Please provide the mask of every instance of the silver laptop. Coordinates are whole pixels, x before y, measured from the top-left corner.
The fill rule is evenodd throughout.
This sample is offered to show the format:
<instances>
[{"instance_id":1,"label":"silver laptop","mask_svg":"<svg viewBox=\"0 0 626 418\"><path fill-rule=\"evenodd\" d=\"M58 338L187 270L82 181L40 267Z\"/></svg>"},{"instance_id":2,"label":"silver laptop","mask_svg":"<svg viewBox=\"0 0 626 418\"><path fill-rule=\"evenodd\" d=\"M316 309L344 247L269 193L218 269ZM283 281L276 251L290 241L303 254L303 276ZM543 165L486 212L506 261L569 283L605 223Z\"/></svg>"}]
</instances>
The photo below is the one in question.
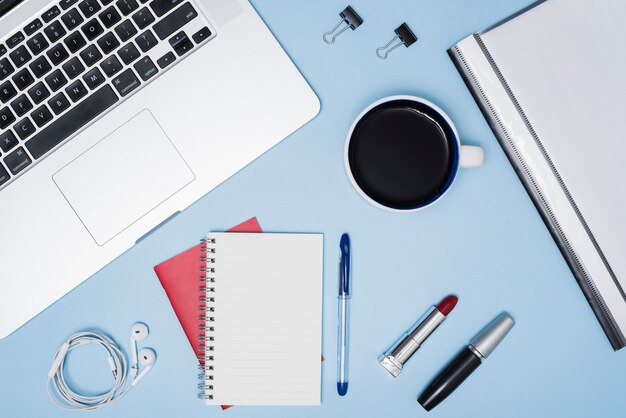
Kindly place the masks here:
<instances>
[{"instance_id":1,"label":"silver laptop","mask_svg":"<svg viewBox=\"0 0 626 418\"><path fill-rule=\"evenodd\" d=\"M247 0L60 0L2 0L0 8L0 80L0 300L0 337L5 337L133 245L162 222L182 210L315 116L320 102Z\"/></svg>"}]
</instances>

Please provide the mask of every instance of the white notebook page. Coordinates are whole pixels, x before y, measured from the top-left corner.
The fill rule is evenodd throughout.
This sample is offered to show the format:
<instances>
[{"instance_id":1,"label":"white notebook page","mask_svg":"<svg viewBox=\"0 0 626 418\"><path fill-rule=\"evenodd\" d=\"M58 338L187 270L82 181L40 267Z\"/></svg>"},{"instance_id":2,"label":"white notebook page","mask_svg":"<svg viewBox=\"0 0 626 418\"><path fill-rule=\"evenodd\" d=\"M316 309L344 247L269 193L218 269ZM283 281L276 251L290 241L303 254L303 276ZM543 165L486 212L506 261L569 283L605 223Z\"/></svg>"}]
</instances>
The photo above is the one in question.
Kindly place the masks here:
<instances>
[{"instance_id":1,"label":"white notebook page","mask_svg":"<svg viewBox=\"0 0 626 418\"><path fill-rule=\"evenodd\" d=\"M626 246L626 190L624 186L624 159L626 155L626 143L624 131L624 119L626 105L626 0L550 0L483 35L482 39L546 150L622 287L626 289L626 258L623 251ZM618 295L617 303L623 304L623 298Z\"/></svg>"},{"instance_id":2,"label":"white notebook page","mask_svg":"<svg viewBox=\"0 0 626 418\"><path fill-rule=\"evenodd\" d=\"M206 343L214 349L206 351L206 365L213 365L213 371L206 372L214 378L205 382L214 388L205 387L205 395L213 395L205 401L211 405L319 405L321 389L322 276L323 272L323 234L221 233L209 233L207 248L215 248L215 254L206 254L215 261L206 265L215 269L215 282L206 286L215 288L214 292L207 291L207 296L215 301L207 304L215 309L207 314L215 319L206 326L214 326L214 331L206 331L214 340Z\"/></svg>"}]
</instances>

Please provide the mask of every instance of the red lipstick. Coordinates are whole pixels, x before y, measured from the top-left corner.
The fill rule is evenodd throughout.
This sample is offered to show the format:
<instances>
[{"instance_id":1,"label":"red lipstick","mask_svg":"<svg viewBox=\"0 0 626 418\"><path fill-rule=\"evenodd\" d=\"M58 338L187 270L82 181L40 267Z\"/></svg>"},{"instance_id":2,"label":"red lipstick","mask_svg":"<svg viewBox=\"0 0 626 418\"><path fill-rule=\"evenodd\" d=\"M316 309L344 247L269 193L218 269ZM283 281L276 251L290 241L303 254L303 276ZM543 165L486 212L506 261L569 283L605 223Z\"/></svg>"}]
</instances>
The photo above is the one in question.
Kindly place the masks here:
<instances>
[{"instance_id":1,"label":"red lipstick","mask_svg":"<svg viewBox=\"0 0 626 418\"><path fill-rule=\"evenodd\" d=\"M456 305L458 301L457 297L453 295L450 295L446 297L436 306L436 309L440 311L444 316L446 316L453 310Z\"/></svg>"},{"instance_id":2,"label":"red lipstick","mask_svg":"<svg viewBox=\"0 0 626 418\"><path fill-rule=\"evenodd\" d=\"M400 374L404 365L421 345L445 319L454 308L459 300L456 296L450 295L442 300L437 306L434 306L394 343L390 349L382 355L379 360L382 366L395 377Z\"/></svg>"}]
</instances>

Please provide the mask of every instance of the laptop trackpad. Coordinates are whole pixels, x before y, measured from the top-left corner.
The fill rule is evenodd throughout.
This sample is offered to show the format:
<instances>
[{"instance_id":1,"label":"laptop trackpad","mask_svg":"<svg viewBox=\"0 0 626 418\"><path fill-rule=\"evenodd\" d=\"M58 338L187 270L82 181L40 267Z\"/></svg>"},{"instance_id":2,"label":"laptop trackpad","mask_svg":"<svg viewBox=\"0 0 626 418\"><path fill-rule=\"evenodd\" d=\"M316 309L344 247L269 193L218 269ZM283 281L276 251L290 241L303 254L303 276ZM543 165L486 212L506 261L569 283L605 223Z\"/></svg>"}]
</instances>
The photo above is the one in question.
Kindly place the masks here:
<instances>
[{"instance_id":1,"label":"laptop trackpad","mask_svg":"<svg viewBox=\"0 0 626 418\"><path fill-rule=\"evenodd\" d=\"M54 181L92 236L98 245L102 245L156 207L196 178L188 166L149 110L144 110L114 131L52 176Z\"/></svg>"}]
</instances>

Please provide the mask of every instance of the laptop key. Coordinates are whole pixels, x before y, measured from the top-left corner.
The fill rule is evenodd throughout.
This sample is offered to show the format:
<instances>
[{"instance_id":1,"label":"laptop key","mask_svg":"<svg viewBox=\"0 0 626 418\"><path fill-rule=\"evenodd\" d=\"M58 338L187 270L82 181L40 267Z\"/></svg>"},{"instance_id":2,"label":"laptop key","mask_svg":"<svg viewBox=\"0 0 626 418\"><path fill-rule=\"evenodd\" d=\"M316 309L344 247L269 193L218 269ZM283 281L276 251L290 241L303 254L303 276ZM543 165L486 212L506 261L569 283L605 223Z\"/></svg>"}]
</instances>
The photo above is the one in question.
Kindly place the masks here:
<instances>
[{"instance_id":1,"label":"laptop key","mask_svg":"<svg viewBox=\"0 0 626 418\"><path fill-rule=\"evenodd\" d=\"M181 28L187 23L197 17L197 13L191 4L186 2L153 26L153 29L157 35L162 41Z\"/></svg>"},{"instance_id":2,"label":"laptop key","mask_svg":"<svg viewBox=\"0 0 626 418\"><path fill-rule=\"evenodd\" d=\"M211 36L211 32L208 27L204 27L201 29L192 36L193 41L197 44L199 44Z\"/></svg>"},{"instance_id":3,"label":"laptop key","mask_svg":"<svg viewBox=\"0 0 626 418\"><path fill-rule=\"evenodd\" d=\"M113 55L112 55L100 63L100 67L109 78L122 69L122 65L118 59Z\"/></svg>"},{"instance_id":4,"label":"laptop key","mask_svg":"<svg viewBox=\"0 0 626 418\"><path fill-rule=\"evenodd\" d=\"M52 44L62 38L67 33L59 21L55 21L44 29L44 32Z\"/></svg>"},{"instance_id":5,"label":"laptop key","mask_svg":"<svg viewBox=\"0 0 626 418\"><path fill-rule=\"evenodd\" d=\"M17 92L15 88L11 83L11 82L7 80L7 81L1 84L0 87L0 101L2 101L2 103L6 103L17 94Z\"/></svg>"},{"instance_id":6,"label":"laptop key","mask_svg":"<svg viewBox=\"0 0 626 418\"><path fill-rule=\"evenodd\" d=\"M19 137L23 140L30 136L35 132L35 128L31 121L26 117L13 126L13 128Z\"/></svg>"},{"instance_id":7,"label":"laptop key","mask_svg":"<svg viewBox=\"0 0 626 418\"><path fill-rule=\"evenodd\" d=\"M24 68L13 76L12 79L16 86L20 91L25 89L34 82L34 78L28 69Z\"/></svg>"},{"instance_id":8,"label":"laptop key","mask_svg":"<svg viewBox=\"0 0 626 418\"><path fill-rule=\"evenodd\" d=\"M131 68L129 68L117 76L112 79L112 82L119 94L123 97L127 95L138 87L139 87L140 83L139 79L135 75Z\"/></svg>"},{"instance_id":9,"label":"laptop key","mask_svg":"<svg viewBox=\"0 0 626 418\"><path fill-rule=\"evenodd\" d=\"M143 52L147 52L155 46L157 45L158 41L154 35L151 30L147 30L135 38L135 41L139 47Z\"/></svg>"},{"instance_id":10,"label":"laptop key","mask_svg":"<svg viewBox=\"0 0 626 418\"><path fill-rule=\"evenodd\" d=\"M48 101L48 105L57 116L70 106L70 103L62 91Z\"/></svg>"},{"instance_id":11,"label":"laptop key","mask_svg":"<svg viewBox=\"0 0 626 418\"><path fill-rule=\"evenodd\" d=\"M113 90L111 86L107 84L102 87L49 125L32 138L25 143L26 147L35 159L39 159L46 153L116 103L119 99Z\"/></svg>"},{"instance_id":12,"label":"laptop key","mask_svg":"<svg viewBox=\"0 0 626 418\"><path fill-rule=\"evenodd\" d=\"M44 51L50 45L45 38L42 33L38 33L27 41L26 43L30 50L34 55L37 55Z\"/></svg>"},{"instance_id":13,"label":"laptop key","mask_svg":"<svg viewBox=\"0 0 626 418\"><path fill-rule=\"evenodd\" d=\"M75 31L63 40L65 44L71 53L75 53L84 46L86 45L86 41L84 37L80 33L79 31Z\"/></svg>"},{"instance_id":14,"label":"laptop key","mask_svg":"<svg viewBox=\"0 0 626 418\"><path fill-rule=\"evenodd\" d=\"M62 62L69 57L69 54L64 46L60 43L55 45L48 51L46 53L48 57L51 61L54 66L58 65Z\"/></svg>"},{"instance_id":15,"label":"laptop key","mask_svg":"<svg viewBox=\"0 0 626 418\"><path fill-rule=\"evenodd\" d=\"M5 132L0 135L0 148L3 152L7 152L9 151L18 144L18 140L11 130Z\"/></svg>"},{"instance_id":16,"label":"laptop key","mask_svg":"<svg viewBox=\"0 0 626 418\"><path fill-rule=\"evenodd\" d=\"M70 99L74 102L78 101L88 93L88 90L80 80L76 80L76 81L69 85L65 90L66 93Z\"/></svg>"},{"instance_id":17,"label":"laptop key","mask_svg":"<svg viewBox=\"0 0 626 418\"><path fill-rule=\"evenodd\" d=\"M62 9L65 10L66 10L73 5L79 1L77 0L61 0L59 4Z\"/></svg>"},{"instance_id":18,"label":"laptop key","mask_svg":"<svg viewBox=\"0 0 626 418\"><path fill-rule=\"evenodd\" d=\"M132 15L134 16L131 17L140 30L145 28L155 21L155 17L153 15L147 7L144 7Z\"/></svg>"},{"instance_id":19,"label":"laptop key","mask_svg":"<svg viewBox=\"0 0 626 418\"><path fill-rule=\"evenodd\" d=\"M66 26L68 30L72 30L79 26L84 20L82 16L77 9L74 8L63 15L61 19Z\"/></svg>"},{"instance_id":20,"label":"laptop key","mask_svg":"<svg viewBox=\"0 0 626 418\"><path fill-rule=\"evenodd\" d=\"M136 10L139 6L136 0L117 0L116 5L125 16L129 15L132 11Z\"/></svg>"},{"instance_id":21,"label":"laptop key","mask_svg":"<svg viewBox=\"0 0 626 418\"><path fill-rule=\"evenodd\" d=\"M9 174L5 168L0 164L0 186L7 182L10 178Z\"/></svg>"},{"instance_id":22,"label":"laptop key","mask_svg":"<svg viewBox=\"0 0 626 418\"><path fill-rule=\"evenodd\" d=\"M169 52L167 53L157 60L157 63L161 69L165 68L166 67L175 61L175 56L173 52Z\"/></svg>"},{"instance_id":23,"label":"laptop key","mask_svg":"<svg viewBox=\"0 0 626 418\"><path fill-rule=\"evenodd\" d=\"M138 58L140 54L136 47L135 47L133 43L128 43L128 44L119 49L117 52L120 57L125 64L128 65Z\"/></svg>"},{"instance_id":24,"label":"laptop key","mask_svg":"<svg viewBox=\"0 0 626 418\"><path fill-rule=\"evenodd\" d=\"M58 7L54 6L48 10L42 15L42 19L47 23L54 19L54 18L60 14L60 11Z\"/></svg>"},{"instance_id":25,"label":"laptop key","mask_svg":"<svg viewBox=\"0 0 626 418\"><path fill-rule=\"evenodd\" d=\"M33 105L25 94L23 94L11 102L11 106L18 117L20 117L33 108Z\"/></svg>"},{"instance_id":26,"label":"laptop key","mask_svg":"<svg viewBox=\"0 0 626 418\"><path fill-rule=\"evenodd\" d=\"M137 33L137 30L130 20L127 19L118 25L115 29L116 34L118 35L122 42L125 42Z\"/></svg>"},{"instance_id":27,"label":"laptop key","mask_svg":"<svg viewBox=\"0 0 626 418\"><path fill-rule=\"evenodd\" d=\"M169 43L178 55L178 56L182 56L193 48L193 44L188 38L183 30L169 39Z\"/></svg>"},{"instance_id":28,"label":"laptop key","mask_svg":"<svg viewBox=\"0 0 626 418\"><path fill-rule=\"evenodd\" d=\"M21 67L31 60L32 56L23 45L22 45L10 53L9 56L17 68Z\"/></svg>"},{"instance_id":29,"label":"laptop key","mask_svg":"<svg viewBox=\"0 0 626 418\"><path fill-rule=\"evenodd\" d=\"M97 67L92 69L83 76L83 80L88 87L93 90L105 81L105 77Z\"/></svg>"},{"instance_id":30,"label":"laptop key","mask_svg":"<svg viewBox=\"0 0 626 418\"><path fill-rule=\"evenodd\" d=\"M108 54L121 44L120 43L112 32L108 32L97 41L98 44L102 50L104 54Z\"/></svg>"},{"instance_id":31,"label":"laptop key","mask_svg":"<svg viewBox=\"0 0 626 418\"><path fill-rule=\"evenodd\" d=\"M40 78L51 70L52 68L48 60L44 56L40 56L32 62L29 66L35 77Z\"/></svg>"},{"instance_id":32,"label":"laptop key","mask_svg":"<svg viewBox=\"0 0 626 418\"><path fill-rule=\"evenodd\" d=\"M63 74L59 68L55 70L44 79L52 91L55 92L68 83L67 78Z\"/></svg>"},{"instance_id":33,"label":"laptop key","mask_svg":"<svg viewBox=\"0 0 626 418\"><path fill-rule=\"evenodd\" d=\"M40 81L28 90L28 94L31 98L34 103L37 104L41 103L41 102L51 95L50 94L49 90L45 87L44 83Z\"/></svg>"},{"instance_id":34,"label":"laptop key","mask_svg":"<svg viewBox=\"0 0 626 418\"><path fill-rule=\"evenodd\" d=\"M48 108L44 104L30 114L31 117L38 127L42 127L47 123L53 118L52 114Z\"/></svg>"},{"instance_id":35,"label":"laptop key","mask_svg":"<svg viewBox=\"0 0 626 418\"><path fill-rule=\"evenodd\" d=\"M0 80L4 79L15 71L14 67L12 65L7 58L2 58L0 61Z\"/></svg>"},{"instance_id":36,"label":"laptop key","mask_svg":"<svg viewBox=\"0 0 626 418\"><path fill-rule=\"evenodd\" d=\"M100 21L102 21L106 28L109 28L121 20L121 17L117 10L112 6L111 6L99 14Z\"/></svg>"},{"instance_id":37,"label":"laptop key","mask_svg":"<svg viewBox=\"0 0 626 418\"><path fill-rule=\"evenodd\" d=\"M81 50L80 56L87 66L90 67L96 64L102 57L102 55L96 46L92 44L90 45L82 51Z\"/></svg>"},{"instance_id":38,"label":"laptop key","mask_svg":"<svg viewBox=\"0 0 626 418\"><path fill-rule=\"evenodd\" d=\"M4 158L4 162L12 174L16 175L32 163L31 159L21 146L14 151L10 154Z\"/></svg>"},{"instance_id":39,"label":"laptop key","mask_svg":"<svg viewBox=\"0 0 626 418\"><path fill-rule=\"evenodd\" d=\"M86 18L88 18L92 16L101 9L101 7L99 3L95 0L85 0L80 3L79 2L78 8L82 11Z\"/></svg>"},{"instance_id":40,"label":"laptop key","mask_svg":"<svg viewBox=\"0 0 626 418\"><path fill-rule=\"evenodd\" d=\"M15 47L25 39L24 34L20 31L19 31L14 34L6 41L7 45L11 49Z\"/></svg>"},{"instance_id":41,"label":"laptop key","mask_svg":"<svg viewBox=\"0 0 626 418\"><path fill-rule=\"evenodd\" d=\"M26 26L23 29L26 35L29 36L36 32L38 30L42 27L42 23L40 19L37 18L30 23Z\"/></svg>"},{"instance_id":42,"label":"laptop key","mask_svg":"<svg viewBox=\"0 0 626 418\"><path fill-rule=\"evenodd\" d=\"M62 66L64 71L70 79L73 79L84 72L85 68L77 57L73 57Z\"/></svg>"},{"instance_id":43,"label":"laptop key","mask_svg":"<svg viewBox=\"0 0 626 418\"><path fill-rule=\"evenodd\" d=\"M0 129L3 129L7 128L10 124L16 120L15 116L14 116L9 107L5 107L1 109L0 110Z\"/></svg>"},{"instance_id":44,"label":"laptop key","mask_svg":"<svg viewBox=\"0 0 626 418\"><path fill-rule=\"evenodd\" d=\"M103 33L103 29L100 23L94 18L87 23L81 27L81 29L89 41L93 40L98 36Z\"/></svg>"},{"instance_id":45,"label":"laptop key","mask_svg":"<svg viewBox=\"0 0 626 418\"><path fill-rule=\"evenodd\" d=\"M0 56L2 56L7 53L7 49L5 45L1 44L0 45Z\"/></svg>"},{"instance_id":46,"label":"laptop key","mask_svg":"<svg viewBox=\"0 0 626 418\"><path fill-rule=\"evenodd\" d=\"M165 14L183 2L183 0L155 0L150 3L150 6L156 15L159 17L163 16Z\"/></svg>"},{"instance_id":47,"label":"laptop key","mask_svg":"<svg viewBox=\"0 0 626 418\"><path fill-rule=\"evenodd\" d=\"M142 79L142 80L146 81L158 73L158 70L156 66L153 62L148 56L143 56L138 62L134 64L134 68Z\"/></svg>"}]
</instances>

